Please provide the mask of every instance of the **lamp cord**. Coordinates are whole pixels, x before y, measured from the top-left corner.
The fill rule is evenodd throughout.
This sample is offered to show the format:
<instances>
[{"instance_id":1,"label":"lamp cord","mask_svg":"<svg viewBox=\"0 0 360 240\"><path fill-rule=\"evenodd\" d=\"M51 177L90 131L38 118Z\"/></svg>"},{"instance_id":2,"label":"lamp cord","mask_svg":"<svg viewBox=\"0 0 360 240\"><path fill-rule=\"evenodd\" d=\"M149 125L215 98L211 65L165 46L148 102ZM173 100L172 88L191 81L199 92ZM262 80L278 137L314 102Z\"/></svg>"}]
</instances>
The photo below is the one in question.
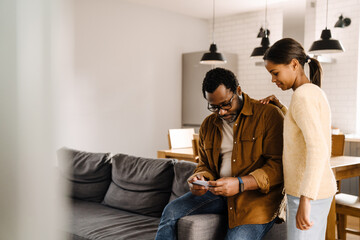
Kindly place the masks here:
<instances>
[{"instance_id":1,"label":"lamp cord","mask_svg":"<svg viewBox=\"0 0 360 240\"><path fill-rule=\"evenodd\" d=\"M328 0L327 1L326 14L326 28L327 30L328 20Z\"/></svg>"},{"instance_id":2,"label":"lamp cord","mask_svg":"<svg viewBox=\"0 0 360 240\"><path fill-rule=\"evenodd\" d=\"M264 23L265 29L265 35L267 38L268 33L266 32L268 32L267 27L267 0L266 0L265 15L265 25Z\"/></svg>"},{"instance_id":3,"label":"lamp cord","mask_svg":"<svg viewBox=\"0 0 360 240\"><path fill-rule=\"evenodd\" d=\"M214 44L214 36L215 22L215 0L213 0L213 25L212 38Z\"/></svg>"}]
</instances>

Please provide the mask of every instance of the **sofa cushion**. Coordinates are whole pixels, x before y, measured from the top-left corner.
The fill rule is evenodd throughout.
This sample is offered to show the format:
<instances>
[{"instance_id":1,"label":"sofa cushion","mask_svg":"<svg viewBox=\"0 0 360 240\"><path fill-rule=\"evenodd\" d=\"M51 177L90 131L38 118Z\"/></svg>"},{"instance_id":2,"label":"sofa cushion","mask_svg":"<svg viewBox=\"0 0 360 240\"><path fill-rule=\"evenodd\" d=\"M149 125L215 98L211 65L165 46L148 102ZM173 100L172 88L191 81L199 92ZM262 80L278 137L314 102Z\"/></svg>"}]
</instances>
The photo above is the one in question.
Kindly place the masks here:
<instances>
[{"instance_id":1,"label":"sofa cushion","mask_svg":"<svg viewBox=\"0 0 360 240\"><path fill-rule=\"evenodd\" d=\"M57 151L58 160L60 173L70 182L71 188L70 195L74 198L90 201L101 202L103 199L111 181L111 166L109 153L95 153L80 151L63 147Z\"/></svg>"},{"instance_id":2,"label":"sofa cushion","mask_svg":"<svg viewBox=\"0 0 360 240\"><path fill-rule=\"evenodd\" d=\"M221 240L225 238L227 227L227 220L226 216L217 214L198 214L196 215L192 215L186 216L182 218L177 222L177 226L178 232L177 231L178 240Z\"/></svg>"},{"instance_id":3,"label":"sofa cushion","mask_svg":"<svg viewBox=\"0 0 360 240\"><path fill-rule=\"evenodd\" d=\"M112 169L112 181L104 199L103 203L112 207L154 217L160 217L163 209L169 201L174 174L173 167L175 160L169 159L156 159L136 157L123 154L118 154L113 156Z\"/></svg>"},{"instance_id":4,"label":"sofa cushion","mask_svg":"<svg viewBox=\"0 0 360 240\"><path fill-rule=\"evenodd\" d=\"M68 232L71 237L70 239L88 240L92 239L111 240L140 240L154 240L160 219L155 217L146 216L108 207L98 203L79 200L73 200L71 206L71 222L69 222L68 227L65 231Z\"/></svg>"},{"instance_id":5,"label":"sofa cushion","mask_svg":"<svg viewBox=\"0 0 360 240\"><path fill-rule=\"evenodd\" d=\"M171 201L183 195L189 191L189 187L187 181L188 178L192 175L197 163L182 160L176 162L174 168L174 178L172 186L172 191L171 195L170 200Z\"/></svg>"}]
</instances>

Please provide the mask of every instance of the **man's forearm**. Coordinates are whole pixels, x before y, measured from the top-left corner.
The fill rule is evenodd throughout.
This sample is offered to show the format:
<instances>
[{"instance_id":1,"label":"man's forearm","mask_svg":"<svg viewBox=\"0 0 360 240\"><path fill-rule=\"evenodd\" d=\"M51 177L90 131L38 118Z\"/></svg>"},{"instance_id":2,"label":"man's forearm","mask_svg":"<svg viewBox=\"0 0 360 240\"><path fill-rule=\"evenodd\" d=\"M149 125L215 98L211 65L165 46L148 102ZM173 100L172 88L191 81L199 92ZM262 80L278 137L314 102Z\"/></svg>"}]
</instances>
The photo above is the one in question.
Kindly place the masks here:
<instances>
[{"instance_id":1,"label":"man's forearm","mask_svg":"<svg viewBox=\"0 0 360 240\"><path fill-rule=\"evenodd\" d=\"M243 180L244 184L244 191L249 190L255 190L259 189L259 187L254 177L250 175L246 175L248 176L242 176L241 179Z\"/></svg>"}]
</instances>

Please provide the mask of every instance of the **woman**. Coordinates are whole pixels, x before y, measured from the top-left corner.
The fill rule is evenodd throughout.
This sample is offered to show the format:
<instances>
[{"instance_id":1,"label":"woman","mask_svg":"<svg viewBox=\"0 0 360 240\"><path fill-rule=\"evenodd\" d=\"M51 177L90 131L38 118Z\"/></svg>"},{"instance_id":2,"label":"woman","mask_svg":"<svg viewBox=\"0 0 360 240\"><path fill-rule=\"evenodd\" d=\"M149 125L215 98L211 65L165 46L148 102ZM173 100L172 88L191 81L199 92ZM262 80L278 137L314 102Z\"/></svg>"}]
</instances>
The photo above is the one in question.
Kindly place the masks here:
<instances>
[{"instance_id":1,"label":"woman","mask_svg":"<svg viewBox=\"0 0 360 240\"><path fill-rule=\"evenodd\" d=\"M302 46L294 40L289 38L284 38L275 43L264 55L265 65L272 77L272 82L283 90L293 89L293 93L290 105L284 120L284 142L283 159L285 190L287 195L288 205L287 217L288 239L324 239L326 230L327 218L333 197L337 190L334 176L330 166L331 146L331 111L325 94L321 89L321 65L317 60L306 55ZM267 104L271 99L277 105L284 110L283 106L273 95L260 101ZM305 63L309 64L310 74L310 81L305 74L304 69Z\"/></svg>"}]
</instances>

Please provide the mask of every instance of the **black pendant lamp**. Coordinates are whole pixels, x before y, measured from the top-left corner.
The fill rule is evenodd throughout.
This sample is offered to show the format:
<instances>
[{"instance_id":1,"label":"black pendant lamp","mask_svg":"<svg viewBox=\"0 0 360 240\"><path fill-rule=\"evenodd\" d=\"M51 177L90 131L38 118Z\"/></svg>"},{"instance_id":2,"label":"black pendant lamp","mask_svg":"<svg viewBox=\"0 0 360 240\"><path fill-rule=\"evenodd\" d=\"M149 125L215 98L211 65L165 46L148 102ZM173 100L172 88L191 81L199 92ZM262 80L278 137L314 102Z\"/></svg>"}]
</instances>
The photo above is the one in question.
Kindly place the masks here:
<instances>
[{"instance_id":1,"label":"black pendant lamp","mask_svg":"<svg viewBox=\"0 0 360 240\"><path fill-rule=\"evenodd\" d=\"M266 0L265 13L265 29L264 29L261 27L257 37L259 38L260 37L262 38L260 47L256 47L252 52L250 57L253 58L258 57L262 57L265 53L267 49L268 49L270 45L269 36L270 32L267 28L266 26L267 24L267 2Z\"/></svg>"},{"instance_id":2,"label":"black pendant lamp","mask_svg":"<svg viewBox=\"0 0 360 240\"><path fill-rule=\"evenodd\" d=\"M335 53L344 52L344 49L342 45L338 40L334 39L331 38L331 33L330 29L327 29L328 13L328 0L327 1L326 20L326 28L322 31L321 35L321 39L314 42L311 46L309 50L309 53L316 54L331 53Z\"/></svg>"},{"instance_id":3,"label":"black pendant lamp","mask_svg":"<svg viewBox=\"0 0 360 240\"><path fill-rule=\"evenodd\" d=\"M343 28L349 26L351 23L351 19L349 18L344 18L342 14L341 14L338 20L335 24L334 27Z\"/></svg>"},{"instance_id":4,"label":"black pendant lamp","mask_svg":"<svg viewBox=\"0 0 360 240\"><path fill-rule=\"evenodd\" d=\"M210 45L209 52L204 54L201 59L200 64L217 65L226 63L226 60L221 53L217 52L217 47L214 40L215 19L215 0L213 0L213 24L212 37L213 43Z\"/></svg>"},{"instance_id":5,"label":"black pendant lamp","mask_svg":"<svg viewBox=\"0 0 360 240\"><path fill-rule=\"evenodd\" d=\"M269 36L270 35L270 31L268 29L264 29L261 27L257 36L257 38L262 38L266 36L266 35Z\"/></svg>"},{"instance_id":6,"label":"black pendant lamp","mask_svg":"<svg viewBox=\"0 0 360 240\"><path fill-rule=\"evenodd\" d=\"M269 47L270 46L270 42L268 37L266 34L266 36L262 38L261 42L261 46L260 47L256 47L253 51L251 55L251 57L260 57L264 55L266 51Z\"/></svg>"}]
</instances>

